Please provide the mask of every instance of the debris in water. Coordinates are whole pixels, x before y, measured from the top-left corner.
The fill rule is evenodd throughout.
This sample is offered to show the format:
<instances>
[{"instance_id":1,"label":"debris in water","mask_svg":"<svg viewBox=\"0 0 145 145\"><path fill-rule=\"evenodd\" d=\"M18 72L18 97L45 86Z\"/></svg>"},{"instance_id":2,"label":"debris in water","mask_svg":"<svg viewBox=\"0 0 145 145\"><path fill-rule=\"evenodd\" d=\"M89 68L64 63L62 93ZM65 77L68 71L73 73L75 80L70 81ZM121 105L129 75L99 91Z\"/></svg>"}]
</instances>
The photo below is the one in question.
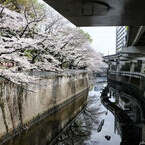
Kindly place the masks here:
<instances>
[{"instance_id":1,"label":"debris in water","mask_svg":"<svg viewBox=\"0 0 145 145\"><path fill-rule=\"evenodd\" d=\"M109 141L111 138L111 136L107 135L104 137Z\"/></svg>"},{"instance_id":2,"label":"debris in water","mask_svg":"<svg viewBox=\"0 0 145 145\"><path fill-rule=\"evenodd\" d=\"M97 132L100 132L102 129L103 124L104 126L104 118L100 123L97 129Z\"/></svg>"}]
</instances>

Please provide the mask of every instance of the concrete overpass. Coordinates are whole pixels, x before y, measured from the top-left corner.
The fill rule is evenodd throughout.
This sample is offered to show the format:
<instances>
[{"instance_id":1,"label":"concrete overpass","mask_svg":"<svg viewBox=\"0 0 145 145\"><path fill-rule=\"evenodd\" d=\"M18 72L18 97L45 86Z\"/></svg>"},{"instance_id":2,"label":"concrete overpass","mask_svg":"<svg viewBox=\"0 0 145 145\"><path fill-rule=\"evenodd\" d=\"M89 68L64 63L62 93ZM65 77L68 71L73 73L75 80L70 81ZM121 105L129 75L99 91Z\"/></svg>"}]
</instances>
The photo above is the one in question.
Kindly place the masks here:
<instances>
[{"instance_id":1,"label":"concrete overpass","mask_svg":"<svg viewBox=\"0 0 145 145\"><path fill-rule=\"evenodd\" d=\"M120 48L121 48L118 52L116 49L116 54L112 55L106 56L103 57L105 61L111 65L116 65L116 69L118 70L122 70L122 66L128 63L130 63L130 69L133 73L134 72L134 68L139 66L140 64L139 72L144 73L145 71L145 26L128 26L128 27L125 34L123 34L120 31L120 34L118 32L117 35L118 35L122 34L122 35L126 35L124 36L126 40L122 39L123 37L121 36L117 37L117 43L119 43L121 42L122 44ZM122 40L126 42L124 42L122 43ZM117 49L117 46L116 47Z\"/></svg>"},{"instance_id":2,"label":"concrete overpass","mask_svg":"<svg viewBox=\"0 0 145 145\"><path fill-rule=\"evenodd\" d=\"M145 25L145 7L144 9L145 4L145 0L96 0L43 0L51 6L70 21L77 26L124 26L122 25L126 26L133 25L131 26L137 25L137 26L141 25Z\"/></svg>"}]
</instances>

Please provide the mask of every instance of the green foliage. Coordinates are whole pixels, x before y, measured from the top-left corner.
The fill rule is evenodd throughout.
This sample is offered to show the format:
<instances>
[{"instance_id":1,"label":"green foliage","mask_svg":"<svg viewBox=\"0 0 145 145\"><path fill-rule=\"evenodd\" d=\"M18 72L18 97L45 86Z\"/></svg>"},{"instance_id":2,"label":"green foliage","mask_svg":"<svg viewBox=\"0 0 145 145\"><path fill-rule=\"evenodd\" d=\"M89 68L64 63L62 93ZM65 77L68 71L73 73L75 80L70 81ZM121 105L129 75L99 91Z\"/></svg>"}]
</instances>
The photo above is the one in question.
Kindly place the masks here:
<instances>
[{"instance_id":1,"label":"green foliage","mask_svg":"<svg viewBox=\"0 0 145 145\"><path fill-rule=\"evenodd\" d=\"M85 34L91 43L93 40L89 34L87 33L85 33Z\"/></svg>"},{"instance_id":2,"label":"green foliage","mask_svg":"<svg viewBox=\"0 0 145 145\"><path fill-rule=\"evenodd\" d=\"M89 34L84 32L82 29L79 29L80 33L83 33L90 42L94 41L93 40Z\"/></svg>"},{"instance_id":3,"label":"green foliage","mask_svg":"<svg viewBox=\"0 0 145 145\"><path fill-rule=\"evenodd\" d=\"M134 69L135 72L141 72L141 68L142 64L141 63L137 63L137 64Z\"/></svg>"},{"instance_id":4,"label":"green foliage","mask_svg":"<svg viewBox=\"0 0 145 145\"><path fill-rule=\"evenodd\" d=\"M51 63L52 61L52 59L50 58L46 60Z\"/></svg>"},{"instance_id":5,"label":"green foliage","mask_svg":"<svg viewBox=\"0 0 145 145\"><path fill-rule=\"evenodd\" d=\"M35 62L38 61L38 58L35 58L34 62L35 60Z\"/></svg>"},{"instance_id":6,"label":"green foliage","mask_svg":"<svg viewBox=\"0 0 145 145\"><path fill-rule=\"evenodd\" d=\"M121 71L130 71L130 63L127 63L121 67Z\"/></svg>"},{"instance_id":7,"label":"green foliage","mask_svg":"<svg viewBox=\"0 0 145 145\"><path fill-rule=\"evenodd\" d=\"M65 68L69 68L69 64L70 63L66 62L62 64L62 67Z\"/></svg>"},{"instance_id":8,"label":"green foliage","mask_svg":"<svg viewBox=\"0 0 145 145\"><path fill-rule=\"evenodd\" d=\"M8 30L7 31L8 33L13 36L16 36L16 33L12 32L14 31Z\"/></svg>"},{"instance_id":9,"label":"green foliage","mask_svg":"<svg viewBox=\"0 0 145 145\"><path fill-rule=\"evenodd\" d=\"M38 0L0 0L0 4L5 5L9 5L6 7L17 12L20 12L26 9L28 10L26 11L30 11L30 10L33 6L34 4L36 9L40 9L44 8L44 5L39 3L38 4ZM32 16L32 13L31 14Z\"/></svg>"},{"instance_id":10,"label":"green foliage","mask_svg":"<svg viewBox=\"0 0 145 145\"><path fill-rule=\"evenodd\" d=\"M27 58L31 58L33 56L31 55L32 51L30 50L25 50L24 52L24 56L29 57Z\"/></svg>"}]
</instances>

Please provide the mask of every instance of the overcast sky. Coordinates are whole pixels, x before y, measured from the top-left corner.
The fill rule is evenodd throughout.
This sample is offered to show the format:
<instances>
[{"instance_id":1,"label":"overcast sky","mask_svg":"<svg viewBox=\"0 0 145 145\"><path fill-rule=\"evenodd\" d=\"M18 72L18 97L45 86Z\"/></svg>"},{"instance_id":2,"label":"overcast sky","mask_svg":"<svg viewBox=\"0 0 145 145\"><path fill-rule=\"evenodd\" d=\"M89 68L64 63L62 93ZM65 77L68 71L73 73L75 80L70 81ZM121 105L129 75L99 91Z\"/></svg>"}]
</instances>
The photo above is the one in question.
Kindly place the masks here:
<instances>
[{"instance_id":1,"label":"overcast sky","mask_svg":"<svg viewBox=\"0 0 145 145\"><path fill-rule=\"evenodd\" d=\"M81 29L82 29L86 32L88 32L93 40L92 44L91 44L94 49L98 52L104 53L104 55L108 55L108 51L110 56L110 54L113 54L115 53L116 41L116 27L81 27Z\"/></svg>"}]
</instances>

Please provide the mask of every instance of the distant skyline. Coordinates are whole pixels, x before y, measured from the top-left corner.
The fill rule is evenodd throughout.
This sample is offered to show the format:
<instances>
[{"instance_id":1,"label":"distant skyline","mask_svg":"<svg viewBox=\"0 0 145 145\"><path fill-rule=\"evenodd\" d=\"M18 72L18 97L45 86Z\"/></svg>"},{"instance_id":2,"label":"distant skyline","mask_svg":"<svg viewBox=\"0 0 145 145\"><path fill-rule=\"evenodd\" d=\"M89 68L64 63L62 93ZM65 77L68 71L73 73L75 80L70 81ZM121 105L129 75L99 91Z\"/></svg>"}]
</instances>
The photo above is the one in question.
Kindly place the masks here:
<instances>
[{"instance_id":1,"label":"distant skyline","mask_svg":"<svg viewBox=\"0 0 145 145\"><path fill-rule=\"evenodd\" d=\"M96 51L105 54L103 55L108 55L109 52L109 56L111 54L115 54L116 50L116 27L81 27L81 29L85 30L83 31L89 33L89 34L93 40L92 44L91 45Z\"/></svg>"}]
</instances>

